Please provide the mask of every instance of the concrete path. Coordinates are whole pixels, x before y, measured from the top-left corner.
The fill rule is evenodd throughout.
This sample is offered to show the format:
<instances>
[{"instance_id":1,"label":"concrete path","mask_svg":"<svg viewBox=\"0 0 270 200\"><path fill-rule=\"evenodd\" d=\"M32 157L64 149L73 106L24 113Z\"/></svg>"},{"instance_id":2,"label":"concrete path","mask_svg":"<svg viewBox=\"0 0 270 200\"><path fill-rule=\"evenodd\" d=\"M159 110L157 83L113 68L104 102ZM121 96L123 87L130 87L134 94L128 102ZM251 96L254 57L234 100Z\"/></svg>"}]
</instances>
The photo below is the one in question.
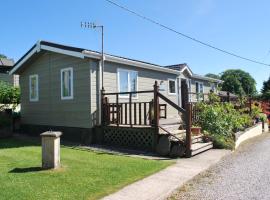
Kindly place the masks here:
<instances>
[{"instance_id":1,"label":"concrete path","mask_svg":"<svg viewBox=\"0 0 270 200\"><path fill-rule=\"evenodd\" d=\"M230 154L230 151L226 150L211 150L188 159L178 159L176 164L165 169L157 173L137 182L125 187L119 191L102 199L107 200L158 200L165 199L171 195L173 191L182 186L186 182L191 179L195 176L207 169L212 165L217 163L220 159L226 155Z\"/></svg>"},{"instance_id":2,"label":"concrete path","mask_svg":"<svg viewBox=\"0 0 270 200\"><path fill-rule=\"evenodd\" d=\"M172 199L187 200L250 200L248 199L257 200L270 200L270 134L266 133L242 144L232 155L225 158L220 162L188 183L175 194Z\"/></svg>"}]
</instances>

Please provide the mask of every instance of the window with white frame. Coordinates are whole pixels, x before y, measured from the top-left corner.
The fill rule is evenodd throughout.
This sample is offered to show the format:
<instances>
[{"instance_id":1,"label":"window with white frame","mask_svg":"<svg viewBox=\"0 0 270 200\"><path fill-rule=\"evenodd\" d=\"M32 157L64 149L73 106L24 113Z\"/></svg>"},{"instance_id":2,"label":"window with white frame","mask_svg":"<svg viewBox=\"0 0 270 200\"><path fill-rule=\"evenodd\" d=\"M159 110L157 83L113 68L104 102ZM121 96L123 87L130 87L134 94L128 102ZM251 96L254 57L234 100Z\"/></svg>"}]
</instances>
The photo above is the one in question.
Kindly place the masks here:
<instances>
[{"instance_id":1,"label":"window with white frame","mask_svg":"<svg viewBox=\"0 0 270 200\"><path fill-rule=\"evenodd\" d=\"M189 94L188 95L189 102L191 102L192 98L191 93L191 88L192 82L191 84L191 79L187 79L188 89Z\"/></svg>"},{"instance_id":2,"label":"window with white frame","mask_svg":"<svg viewBox=\"0 0 270 200\"><path fill-rule=\"evenodd\" d=\"M30 101L38 101L39 99L39 88L38 79L38 75L34 74L36 75L30 75L29 78L29 97Z\"/></svg>"},{"instance_id":3,"label":"window with white frame","mask_svg":"<svg viewBox=\"0 0 270 200\"><path fill-rule=\"evenodd\" d=\"M168 79L168 93L171 94L176 94L176 80L170 79Z\"/></svg>"},{"instance_id":4,"label":"window with white frame","mask_svg":"<svg viewBox=\"0 0 270 200\"><path fill-rule=\"evenodd\" d=\"M204 89L203 83L199 82L195 82L196 86L196 88L197 100L202 100L203 99L203 95Z\"/></svg>"},{"instance_id":5,"label":"window with white frame","mask_svg":"<svg viewBox=\"0 0 270 200\"><path fill-rule=\"evenodd\" d=\"M212 83L211 86L211 88L212 92L216 92L216 84Z\"/></svg>"},{"instance_id":6,"label":"window with white frame","mask_svg":"<svg viewBox=\"0 0 270 200\"><path fill-rule=\"evenodd\" d=\"M61 69L61 98L62 100L73 99L73 68L64 68L66 69Z\"/></svg>"},{"instance_id":7,"label":"window with white frame","mask_svg":"<svg viewBox=\"0 0 270 200\"><path fill-rule=\"evenodd\" d=\"M136 71L127 70L123 69L118 69L118 91L121 92L130 92L137 91L138 83L138 72ZM118 96L123 97L127 97L130 95L126 94L121 94ZM132 97L136 98L137 96L137 94L132 94Z\"/></svg>"}]
</instances>

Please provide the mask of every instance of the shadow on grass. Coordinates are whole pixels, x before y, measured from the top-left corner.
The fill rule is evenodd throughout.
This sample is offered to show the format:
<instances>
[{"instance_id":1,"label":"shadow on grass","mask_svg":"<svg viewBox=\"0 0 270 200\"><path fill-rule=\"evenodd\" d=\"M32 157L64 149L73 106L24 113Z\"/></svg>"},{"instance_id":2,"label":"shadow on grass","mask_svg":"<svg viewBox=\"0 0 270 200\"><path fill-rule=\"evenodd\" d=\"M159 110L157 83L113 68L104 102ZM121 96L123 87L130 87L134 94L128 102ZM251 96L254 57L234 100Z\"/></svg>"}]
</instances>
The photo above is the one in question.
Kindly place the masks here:
<instances>
[{"instance_id":1,"label":"shadow on grass","mask_svg":"<svg viewBox=\"0 0 270 200\"><path fill-rule=\"evenodd\" d=\"M11 173L22 173L37 172L45 170L40 167L29 167L27 168L15 168L8 172Z\"/></svg>"},{"instance_id":2,"label":"shadow on grass","mask_svg":"<svg viewBox=\"0 0 270 200\"><path fill-rule=\"evenodd\" d=\"M36 146L40 146L40 142L36 140L37 141L28 138L14 137L9 137L11 138L0 139L0 149L15 148L23 147Z\"/></svg>"}]
</instances>

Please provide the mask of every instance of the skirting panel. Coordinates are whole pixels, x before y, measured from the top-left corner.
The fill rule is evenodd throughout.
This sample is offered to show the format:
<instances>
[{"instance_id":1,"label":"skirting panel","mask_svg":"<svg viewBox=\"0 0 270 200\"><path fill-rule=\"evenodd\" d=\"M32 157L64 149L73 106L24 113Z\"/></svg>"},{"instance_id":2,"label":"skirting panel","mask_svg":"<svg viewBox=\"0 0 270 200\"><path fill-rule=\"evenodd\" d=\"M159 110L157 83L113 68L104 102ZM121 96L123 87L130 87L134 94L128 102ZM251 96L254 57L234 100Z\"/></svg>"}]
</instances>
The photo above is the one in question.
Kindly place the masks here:
<instances>
[{"instance_id":1,"label":"skirting panel","mask_svg":"<svg viewBox=\"0 0 270 200\"><path fill-rule=\"evenodd\" d=\"M155 129L153 128L148 128L120 127L116 127L106 126L108 127L103 127L104 141L104 143L109 144L116 146L120 146L127 147L144 150L154 150L156 141L155 133Z\"/></svg>"}]
</instances>

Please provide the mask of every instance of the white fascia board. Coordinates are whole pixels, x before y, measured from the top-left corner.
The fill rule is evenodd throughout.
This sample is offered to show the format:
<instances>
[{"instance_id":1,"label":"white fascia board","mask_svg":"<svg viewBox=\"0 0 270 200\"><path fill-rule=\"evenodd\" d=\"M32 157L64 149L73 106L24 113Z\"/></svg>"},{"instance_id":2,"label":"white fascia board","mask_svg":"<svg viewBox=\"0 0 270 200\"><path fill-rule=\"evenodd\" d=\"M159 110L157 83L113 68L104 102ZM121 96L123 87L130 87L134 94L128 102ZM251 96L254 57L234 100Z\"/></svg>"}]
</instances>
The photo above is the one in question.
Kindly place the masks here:
<instances>
[{"instance_id":1,"label":"white fascia board","mask_svg":"<svg viewBox=\"0 0 270 200\"><path fill-rule=\"evenodd\" d=\"M19 69L31 56L40 51L40 47L39 43L37 43L36 47L25 56L16 66L16 67L13 68L9 73L9 75L13 75L16 70L17 72L17 69Z\"/></svg>"},{"instance_id":2,"label":"white fascia board","mask_svg":"<svg viewBox=\"0 0 270 200\"><path fill-rule=\"evenodd\" d=\"M174 70L161 67L158 66L145 63L131 60L126 59L113 56L107 55L105 56L107 61L114 62L122 64L129 65L141 68L157 71L164 72L168 73L173 74L179 75L179 71Z\"/></svg>"},{"instance_id":3,"label":"white fascia board","mask_svg":"<svg viewBox=\"0 0 270 200\"><path fill-rule=\"evenodd\" d=\"M95 52L87 50L85 50L81 52L85 55L85 57L96 59L101 60L102 57L100 53Z\"/></svg>"},{"instance_id":4,"label":"white fascia board","mask_svg":"<svg viewBox=\"0 0 270 200\"><path fill-rule=\"evenodd\" d=\"M179 71L174 70L161 67L154 65L149 64L136 61L134 61L126 59L113 56L107 55L106 56L106 60L109 61L118 63L123 64L129 65L141 68L149 69L151 70L164 72L174 74L179 75Z\"/></svg>"},{"instance_id":5,"label":"white fascia board","mask_svg":"<svg viewBox=\"0 0 270 200\"><path fill-rule=\"evenodd\" d=\"M199 79L199 80L203 80L212 81L218 83L223 83L224 81L217 79L212 78L203 76L199 76L196 75L192 76L192 78Z\"/></svg>"},{"instance_id":6,"label":"white fascia board","mask_svg":"<svg viewBox=\"0 0 270 200\"><path fill-rule=\"evenodd\" d=\"M71 56L80 58L84 58L85 56L84 54L80 52L76 52L67 50L65 50L58 48L45 45L41 45L40 47L41 49L53 52L62 54Z\"/></svg>"},{"instance_id":7,"label":"white fascia board","mask_svg":"<svg viewBox=\"0 0 270 200\"><path fill-rule=\"evenodd\" d=\"M185 66L181 71L182 74L186 69L191 77L192 75L193 77L193 74L189 68L190 67Z\"/></svg>"},{"instance_id":8,"label":"white fascia board","mask_svg":"<svg viewBox=\"0 0 270 200\"><path fill-rule=\"evenodd\" d=\"M82 58L82 60L85 56L84 54L80 52L76 52L67 50L65 50L58 48L45 45L40 45L40 42L38 42L33 50L26 55L24 59L23 59L11 70L9 74L11 75L17 70L32 56L36 53L40 52L40 50L45 50L53 52L58 53L75 57Z\"/></svg>"},{"instance_id":9,"label":"white fascia board","mask_svg":"<svg viewBox=\"0 0 270 200\"><path fill-rule=\"evenodd\" d=\"M108 55L105 54L104 56L106 61L128 65L141 68L148 69L156 71L166 72L167 73L179 75L179 71L174 70L161 67L158 66L145 63L131 60L114 56ZM103 56L99 53L86 50L82 52L85 53L86 57L88 57L96 59L101 59L102 57Z\"/></svg>"}]
</instances>

